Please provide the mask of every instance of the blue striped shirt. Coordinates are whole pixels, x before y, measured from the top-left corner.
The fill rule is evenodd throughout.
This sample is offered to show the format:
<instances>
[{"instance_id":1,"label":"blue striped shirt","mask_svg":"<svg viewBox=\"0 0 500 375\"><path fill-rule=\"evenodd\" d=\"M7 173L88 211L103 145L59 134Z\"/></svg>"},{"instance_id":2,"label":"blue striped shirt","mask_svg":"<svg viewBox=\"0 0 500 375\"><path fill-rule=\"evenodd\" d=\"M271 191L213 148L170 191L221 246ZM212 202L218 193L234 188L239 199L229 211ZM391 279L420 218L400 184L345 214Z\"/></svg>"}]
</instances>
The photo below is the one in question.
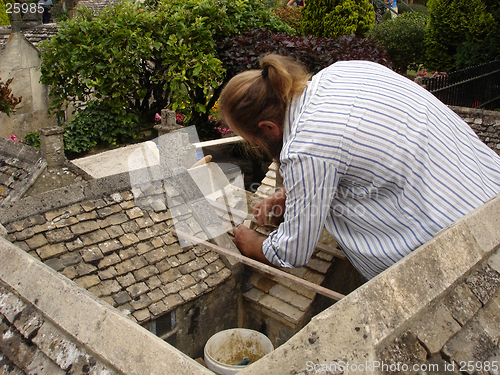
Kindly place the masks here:
<instances>
[{"instance_id":1,"label":"blue striped shirt","mask_svg":"<svg viewBox=\"0 0 500 375\"><path fill-rule=\"evenodd\" d=\"M479 206L500 191L500 157L482 142L462 119L427 91L409 80L376 63L361 61L337 62L315 75L302 95L293 100L288 110L284 126L284 144L280 157L281 165L280 170L287 196L284 222L263 243L263 253L273 264L285 267L298 267L307 263L314 250L323 227L334 237L358 271L367 278L372 278L430 239L440 230Z\"/></svg>"}]
</instances>

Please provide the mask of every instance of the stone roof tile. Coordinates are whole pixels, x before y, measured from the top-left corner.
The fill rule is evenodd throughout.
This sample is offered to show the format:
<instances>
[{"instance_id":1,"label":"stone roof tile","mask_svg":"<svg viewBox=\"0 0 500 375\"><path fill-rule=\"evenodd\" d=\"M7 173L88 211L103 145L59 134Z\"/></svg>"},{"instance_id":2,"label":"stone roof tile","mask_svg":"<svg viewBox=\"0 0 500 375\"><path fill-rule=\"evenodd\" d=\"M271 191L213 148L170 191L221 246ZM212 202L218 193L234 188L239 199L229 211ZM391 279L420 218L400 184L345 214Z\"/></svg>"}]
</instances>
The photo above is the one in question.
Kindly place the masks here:
<instances>
[{"instance_id":1,"label":"stone roof tile","mask_svg":"<svg viewBox=\"0 0 500 375\"><path fill-rule=\"evenodd\" d=\"M143 323L160 315L177 306L213 289L230 277L231 273L215 253L196 247L181 248L175 236L170 233L173 219L170 211L156 212L136 206L131 191L122 191L106 197L82 202L63 208L49 211L33 220L23 219L5 225L15 245L23 245L31 251L35 251L42 261L117 308L130 311L129 317ZM131 229L136 233L125 233ZM123 206L130 207L123 212Z\"/></svg>"}]
</instances>

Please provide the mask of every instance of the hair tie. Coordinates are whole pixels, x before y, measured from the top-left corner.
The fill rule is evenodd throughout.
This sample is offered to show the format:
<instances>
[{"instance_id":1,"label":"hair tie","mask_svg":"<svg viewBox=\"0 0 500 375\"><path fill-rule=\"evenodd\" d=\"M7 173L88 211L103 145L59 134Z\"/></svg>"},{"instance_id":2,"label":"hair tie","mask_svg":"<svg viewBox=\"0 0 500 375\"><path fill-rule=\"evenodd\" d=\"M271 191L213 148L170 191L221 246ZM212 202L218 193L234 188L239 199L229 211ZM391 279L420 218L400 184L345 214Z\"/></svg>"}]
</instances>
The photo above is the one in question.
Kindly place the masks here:
<instances>
[{"instance_id":1,"label":"hair tie","mask_svg":"<svg viewBox=\"0 0 500 375\"><path fill-rule=\"evenodd\" d=\"M263 77L267 77L268 75L268 66L267 66L263 68L261 73Z\"/></svg>"}]
</instances>

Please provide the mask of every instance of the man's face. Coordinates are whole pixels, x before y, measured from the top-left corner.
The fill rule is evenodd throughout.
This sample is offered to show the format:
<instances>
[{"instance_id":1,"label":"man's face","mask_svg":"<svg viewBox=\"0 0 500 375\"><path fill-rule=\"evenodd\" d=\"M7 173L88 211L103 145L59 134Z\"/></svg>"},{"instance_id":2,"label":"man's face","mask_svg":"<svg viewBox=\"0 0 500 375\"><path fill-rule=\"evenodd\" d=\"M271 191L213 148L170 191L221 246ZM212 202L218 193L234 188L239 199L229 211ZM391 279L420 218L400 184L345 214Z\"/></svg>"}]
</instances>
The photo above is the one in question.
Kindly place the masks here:
<instances>
[{"instance_id":1,"label":"man's face","mask_svg":"<svg viewBox=\"0 0 500 375\"><path fill-rule=\"evenodd\" d=\"M260 133L256 135L250 135L240 131L233 123L227 115L226 120L227 125L232 129L235 134L239 135L247 141L254 144L258 146L260 150L267 154L271 158L274 160L278 160L283 146L283 133L279 126L275 125L279 130L273 129L276 131L269 131L267 127L262 127Z\"/></svg>"}]
</instances>

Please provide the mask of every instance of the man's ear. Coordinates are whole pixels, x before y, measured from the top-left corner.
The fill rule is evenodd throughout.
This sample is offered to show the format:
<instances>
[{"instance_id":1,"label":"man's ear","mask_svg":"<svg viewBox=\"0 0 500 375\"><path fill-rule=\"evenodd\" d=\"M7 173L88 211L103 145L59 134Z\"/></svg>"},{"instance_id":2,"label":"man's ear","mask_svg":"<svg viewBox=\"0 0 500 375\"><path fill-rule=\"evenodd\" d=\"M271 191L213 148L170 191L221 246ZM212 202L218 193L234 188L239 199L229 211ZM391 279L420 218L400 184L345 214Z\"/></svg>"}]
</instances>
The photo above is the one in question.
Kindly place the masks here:
<instances>
[{"instance_id":1,"label":"man's ear","mask_svg":"<svg viewBox=\"0 0 500 375\"><path fill-rule=\"evenodd\" d=\"M258 126L260 129L263 135L267 138L276 140L277 139L281 139L283 136L283 132L281 128L277 123L273 121L266 120L264 121L259 122Z\"/></svg>"}]
</instances>

